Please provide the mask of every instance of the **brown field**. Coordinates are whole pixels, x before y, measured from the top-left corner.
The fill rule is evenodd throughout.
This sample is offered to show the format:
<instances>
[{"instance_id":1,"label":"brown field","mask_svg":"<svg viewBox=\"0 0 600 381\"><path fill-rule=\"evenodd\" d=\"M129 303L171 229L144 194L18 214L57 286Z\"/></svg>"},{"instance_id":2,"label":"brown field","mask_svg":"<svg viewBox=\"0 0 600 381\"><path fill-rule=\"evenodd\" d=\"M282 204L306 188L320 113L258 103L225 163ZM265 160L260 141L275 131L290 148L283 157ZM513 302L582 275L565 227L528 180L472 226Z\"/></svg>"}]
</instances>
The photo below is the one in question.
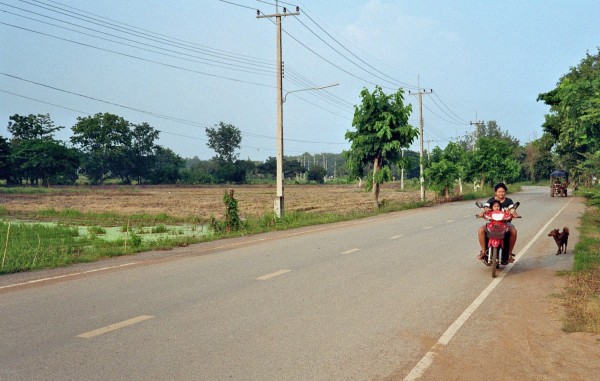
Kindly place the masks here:
<instances>
[{"instance_id":1,"label":"brown field","mask_svg":"<svg viewBox=\"0 0 600 381\"><path fill-rule=\"evenodd\" d=\"M28 212L47 209L63 210L72 209L87 213L115 212L121 215L129 215L143 213L156 215L162 213L175 217L195 216L201 219L208 219L212 215L218 218L224 214L223 194L229 188L234 189L234 197L238 202L240 217L260 216L273 211L273 203L276 196L276 189L274 185L242 185L224 186L112 186L77 188L55 188L50 193L20 194L0 194L0 205L12 212ZM286 211L299 211L319 213L333 212L342 214L373 210L373 195L355 185L286 185L284 191ZM381 191L379 200L391 202L414 202L419 200L419 191L399 191L399 183L385 184ZM434 195L428 193L429 200Z\"/></svg>"}]
</instances>

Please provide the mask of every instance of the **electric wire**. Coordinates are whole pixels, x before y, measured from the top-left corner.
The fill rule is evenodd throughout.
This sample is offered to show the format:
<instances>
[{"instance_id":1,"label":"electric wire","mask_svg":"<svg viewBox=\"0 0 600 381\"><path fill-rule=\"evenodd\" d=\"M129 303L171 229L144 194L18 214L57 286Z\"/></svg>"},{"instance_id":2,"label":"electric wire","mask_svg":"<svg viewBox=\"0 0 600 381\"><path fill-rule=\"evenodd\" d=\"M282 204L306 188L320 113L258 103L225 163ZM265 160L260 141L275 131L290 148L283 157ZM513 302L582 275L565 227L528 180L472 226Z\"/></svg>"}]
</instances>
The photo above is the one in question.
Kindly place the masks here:
<instances>
[{"instance_id":1,"label":"electric wire","mask_svg":"<svg viewBox=\"0 0 600 381\"><path fill-rule=\"evenodd\" d=\"M117 103L104 100L86 95L45 84L6 73L0 72L0 74L10 78L36 85L42 87L91 100L144 114L161 119L169 120L178 123L204 128L210 127L206 124L157 113ZM335 144L339 145L344 143L316 141L293 139L283 139L290 142L295 142L317 144ZM277 138L273 136L264 135L253 133L248 133L241 131L245 135L274 140ZM82 112L78 110L72 110L72 111ZM56 106L58 107L65 108L64 106ZM21 94L17 96L24 97ZM253 149L258 147L249 147ZM44 103L48 102L40 101Z\"/></svg>"},{"instance_id":2,"label":"electric wire","mask_svg":"<svg viewBox=\"0 0 600 381\"><path fill-rule=\"evenodd\" d=\"M257 64L269 67L274 67L276 65L265 59L225 51L225 50L214 48L168 36L124 23L104 17L88 12L51 0L46 0L52 3L60 5L64 7L76 10L81 13L74 12L69 10L54 6L53 7L69 13L60 12L50 9L51 11L82 20L109 29L147 39L164 44L193 50L205 54L237 61ZM31 1L49 6L53 6L38 0L31 0ZM24 0L18 0L34 6L40 7ZM93 16L95 17L86 16L85 13ZM81 17L71 16L74 14Z\"/></svg>"},{"instance_id":3,"label":"electric wire","mask_svg":"<svg viewBox=\"0 0 600 381\"><path fill-rule=\"evenodd\" d=\"M276 86L268 85L261 83L243 80L206 72L182 67L153 60L140 57L134 55L103 48L89 44L68 39L42 32L3 22L0 22L1 25L4 25L52 38L98 50L115 54L141 61L155 64L163 66L210 77L223 79L235 82L249 84L262 87L272 88L276 88Z\"/></svg>"},{"instance_id":4,"label":"electric wire","mask_svg":"<svg viewBox=\"0 0 600 381\"><path fill-rule=\"evenodd\" d=\"M10 14L37 22L91 37L105 41L140 50L157 54L190 62L194 62L215 67L234 70L258 75L269 76L275 74L275 70L268 70L253 68L205 58L164 48L117 36L103 32L80 26L60 20L56 19L58 21L64 22L68 24L73 25L103 34L133 42L145 46L149 46L157 49L161 49L166 51L189 57L197 58L201 60L210 61L208 62L203 62L193 59L178 56L149 49L144 48L130 44L101 37L88 33L65 27L29 17L16 14L12 12L3 11ZM224 65L232 66L231 67L223 66Z\"/></svg>"}]
</instances>

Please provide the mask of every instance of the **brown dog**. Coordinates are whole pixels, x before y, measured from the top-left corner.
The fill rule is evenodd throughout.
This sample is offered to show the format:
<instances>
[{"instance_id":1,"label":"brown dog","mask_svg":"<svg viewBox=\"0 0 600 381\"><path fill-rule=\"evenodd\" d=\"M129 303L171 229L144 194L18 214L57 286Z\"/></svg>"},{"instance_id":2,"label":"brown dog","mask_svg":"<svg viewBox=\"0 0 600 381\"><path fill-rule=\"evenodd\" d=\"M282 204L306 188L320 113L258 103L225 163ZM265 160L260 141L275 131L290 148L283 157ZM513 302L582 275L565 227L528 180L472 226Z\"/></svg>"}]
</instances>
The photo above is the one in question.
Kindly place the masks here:
<instances>
[{"instance_id":1,"label":"brown dog","mask_svg":"<svg viewBox=\"0 0 600 381\"><path fill-rule=\"evenodd\" d=\"M558 247L558 250L556 255L558 255L562 253L566 253L569 234L569 230L568 227L564 227L562 232L559 232L559 229L554 229L547 235L553 237Z\"/></svg>"}]
</instances>

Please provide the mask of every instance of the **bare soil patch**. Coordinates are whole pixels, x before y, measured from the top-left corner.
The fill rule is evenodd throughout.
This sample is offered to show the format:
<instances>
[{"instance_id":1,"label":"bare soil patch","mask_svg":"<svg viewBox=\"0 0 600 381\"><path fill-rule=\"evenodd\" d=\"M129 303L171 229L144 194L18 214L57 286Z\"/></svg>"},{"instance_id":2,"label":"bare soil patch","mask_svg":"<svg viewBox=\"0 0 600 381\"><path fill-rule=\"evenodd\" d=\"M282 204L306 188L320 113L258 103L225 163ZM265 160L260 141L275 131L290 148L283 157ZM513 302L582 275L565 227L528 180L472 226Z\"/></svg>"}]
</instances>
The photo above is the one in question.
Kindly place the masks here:
<instances>
[{"instance_id":1,"label":"bare soil patch","mask_svg":"<svg viewBox=\"0 0 600 381\"><path fill-rule=\"evenodd\" d=\"M141 214L164 214L183 218L195 215L202 220L207 219L212 215L220 219L224 212L223 195L230 188L234 189L234 197L237 201L241 218L261 216L273 211L273 203L276 197L276 187L272 185L233 185L231 186L110 186L79 188L57 188L56 192L33 194L0 194L0 205L11 212L53 209L57 210L72 209L87 213L97 213L112 212L124 215ZM354 185L286 185L284 192L286 211L300 211L314 213L332 212L342 214L373 210L373 195ZM381 190L380 199L392 203L419 201L419 191L404 192L399 189L399 184L387 184Z\"/></svg>"}]
</instances>

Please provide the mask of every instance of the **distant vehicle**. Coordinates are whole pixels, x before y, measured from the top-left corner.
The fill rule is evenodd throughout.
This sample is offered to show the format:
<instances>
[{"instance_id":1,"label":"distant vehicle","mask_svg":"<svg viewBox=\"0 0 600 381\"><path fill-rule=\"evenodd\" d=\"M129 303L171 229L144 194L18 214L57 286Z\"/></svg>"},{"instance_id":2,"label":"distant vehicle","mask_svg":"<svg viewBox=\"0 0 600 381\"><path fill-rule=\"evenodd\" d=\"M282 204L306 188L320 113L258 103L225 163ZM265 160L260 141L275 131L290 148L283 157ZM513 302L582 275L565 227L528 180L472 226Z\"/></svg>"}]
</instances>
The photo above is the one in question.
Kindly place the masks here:
<instances>
[{"instance_id":1,"label":"distant vehicle","mask_svg":"<svg viewBox=\"0 0 600 381\"><path fill-rule=\"evenodd\" d=\"M551 197L558 196L562 196L567 197L567 190L569 183L569 172L562 170L554 170L550 175L550 193Z\"/></svg>"}]
</instances>

